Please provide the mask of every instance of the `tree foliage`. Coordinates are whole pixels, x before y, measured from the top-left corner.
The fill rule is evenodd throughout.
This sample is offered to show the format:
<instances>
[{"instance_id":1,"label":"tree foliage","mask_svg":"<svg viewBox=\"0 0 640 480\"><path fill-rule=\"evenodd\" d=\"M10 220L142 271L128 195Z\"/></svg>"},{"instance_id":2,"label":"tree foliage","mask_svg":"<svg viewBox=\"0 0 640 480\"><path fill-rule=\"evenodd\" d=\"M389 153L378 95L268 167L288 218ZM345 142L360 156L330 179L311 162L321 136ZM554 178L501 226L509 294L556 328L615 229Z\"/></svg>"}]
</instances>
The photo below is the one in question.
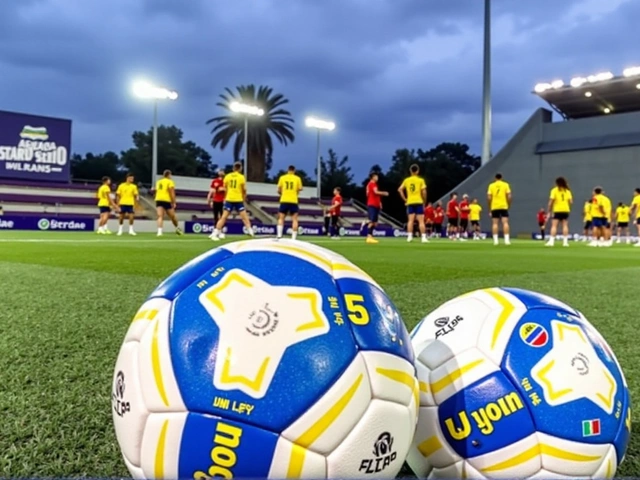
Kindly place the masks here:
<instances>
[{"instance_id":1,"label":"tree foliage","mask_svg":"<svg viewBox=\"0 0 640 480\"><path fill-rule=\"evenodd\" d=\"M274 93L273 89L267 86L241 85L234 91L228 88L220 96L221 100L216 105L224 110L225 114L207 120L206 124L214 126L211 132L213 136L211 144L215 148L223 150L233 141L233 161L240 161L244 156L245 118L248 122L247 136L248 140L248 159L246 176L249 181L264 182L267 178L267 172L271 169L274 146L273 137L285 146L295 141L293 117L289 111L282 107L290 101L281 94ZM233 102L238 102L256 106L262 108L265 113L261 116L246 116L235 113L230 109Z\"/></svg>"},{"instance_id":2,"label":"tree foliage","mask_svg":"<svg viewBox=\"0 0 640 480\"><path fill-rule=\"evenodd\" d=\"M127 171L133 173L138 181L147 184L151 184L152 148L152 128L146 132L136 131L132 134L133 146L119 155L113 152L107 152L103 154L88 153L83 156L74 153L71 160L71 170L73 178L98 181L104 176L109 176L116 181L123 179ZM160 125L158 129L158 173L168 168L176 175L200 177L210 177L214 175L218 165L213 163L211 155L205 150L191 141L183 141L183 131L175 126L166 126Z\"/></svg>"}]
</instances>

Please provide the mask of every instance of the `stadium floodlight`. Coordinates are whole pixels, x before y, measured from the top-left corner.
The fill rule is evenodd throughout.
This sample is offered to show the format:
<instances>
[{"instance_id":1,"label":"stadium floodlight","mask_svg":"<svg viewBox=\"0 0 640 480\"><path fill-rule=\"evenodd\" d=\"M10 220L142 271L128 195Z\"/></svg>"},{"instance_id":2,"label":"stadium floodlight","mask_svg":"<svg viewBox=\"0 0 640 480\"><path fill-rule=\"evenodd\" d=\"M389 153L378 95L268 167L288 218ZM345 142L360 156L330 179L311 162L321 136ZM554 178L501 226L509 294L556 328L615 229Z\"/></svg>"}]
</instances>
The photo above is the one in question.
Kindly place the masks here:
<instances>
[{"instance_id":1,"label":"stadium floodlight","mask_svg":"<svg viewBox=\"0 0 640 480\"><path fill-rule=\"evenodd\" d=\"M549 83L540 83L535 86L534 89L536 93L542 93L548 90L553 89L558 89L563 87L565 83L561 80L555 80Z\"/></svg>"},{"instance_id":2,"label":"stadium floodlight","mask_svg":"<svg viewBox=\"0 0 640 480\"><path fill-rule=\"evenodd\" d=\"M155 188L158 166L158 101L163 100L177 100L178 96L178 92L162 87L156 86L146 81L136 81L133 85L133 93L140 98L147 99L152 99L154 103L152 145L152 174L151 176L152 188Z\"/></svg>"},{"instance_id":3,"label":"stadium floodlight","mask_svg":"<svg viewBox=\"0 0 640 480\"><path fill-rule=\"evenodd\" d=\"M570 84L572 87L576 88L580 87L585 83L587 82L587 79L583 77L575 77L571 79Z\"/></svg>"},{"instance_id":4,"label":"stadium floodlight","mask_svg":"<svg viewBox=\"0 0 640 480\"><path fill-rule=\"evenodd\" d=\"M540 84L536 84L534 89L536 93L542 93L552 88L550 83L538 83Z\"/></svg>"},{"instance_id":5,"label":"stadium floodlight","mask_svg":"<svg viewBox=\"0 0 640 480\"><path fill-rule=\"evenodd\" d=\"M263 109L257 106L235 101L230 103L229 107L232 112L244 115L244 145L245 149L243 173L248 176L248 158L249 152L248 139L249 117L252 116L262 117L265 113Z\"/></svg>"},{"instance_id":6,"label":"stadium floodlight","mask_svg":"<svg viewBox=\"0 0 640 480\"><path fill-rule=\"evenodd\" d=\"M603 111L604 111L605 114L607 114L611 113L611 109L607 107L605 107Z\"/></svg>"},{"instance_id":7,"label":"stadium floodlight","mask_svg":"<svg viewBox=\"0 0 640 480\"><path fill-rule=\"evenodd\" d=\"M640 83L636 85L636 88L640 90Z\"/></svg>"},{"instance_id":8,"label":"stadium floodlight","mask_svg":"<svg viewBox=\"0 0 640 480\"><path fill-rule=\"evenodd\" d=\"M333 121L322 120L311 116L305 119L305 123L306 127L316 129L317 133L316 151L317 171L317 180L316 184L318 201L321 199L321 167L320 144L320 133L322 130L331 131L335 130L336 126Z\"/></svg>"},{"instance_id":9,"label":"stadium floodlight","mask_svg":"<svg viewBox=\"0 0 640 480\"><path fill-rule=\"evenodd\" d=\"M623 72L623 76L625 77L629 77L636 76L640 75L640 66L634 66L636 67L631 67L624 70Z\"/></svg>"},{"instance_id":10,"label":"stadium floodlight","mask_svg":"<svg viewBox=\"0 0 640 480\"><path fill-rule=\"evenodd\" d=\"M586 80L590 83L594 83L602 81L610 80L610 79L614 78L614 76L612 72L602 72L597 74L588 76Z\"/></svg>"},{"instance_id":11,"label":"stadium floodlight","mask_svg":"<svg viewBox=\"0 0 640 480\"><path fill-rule=\"evenodd\" d=\"M588 91L586 92L585 93L585 97L590 97L592 96L592 92Z\"/></svg>"}]
</instances>

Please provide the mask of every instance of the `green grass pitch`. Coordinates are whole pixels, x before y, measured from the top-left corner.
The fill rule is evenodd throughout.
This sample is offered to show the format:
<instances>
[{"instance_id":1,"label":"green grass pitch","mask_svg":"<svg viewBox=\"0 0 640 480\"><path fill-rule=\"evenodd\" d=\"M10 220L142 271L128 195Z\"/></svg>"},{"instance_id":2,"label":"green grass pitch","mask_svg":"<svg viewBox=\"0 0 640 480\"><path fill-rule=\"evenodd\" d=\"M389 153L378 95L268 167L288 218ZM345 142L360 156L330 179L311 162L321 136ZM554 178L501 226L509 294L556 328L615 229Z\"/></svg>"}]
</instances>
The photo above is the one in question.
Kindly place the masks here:
<instances>
[{"instance_id":1,"label":"green grass pitch","mask_svg":"<svg viewBox=\"0 0 640 480\"><path fill-rule=\"evenodd\" d=\"M168 235L159 239L151 235L118 238L79 233L0 232L0 277L1 281L0 342L0 477L53 476L127 477L112 428L110 392L114 362L132 316L154 287L182 263L215 246L204 237ZM638 327L640 319L640 249L618 244L610 248L588 248L583 244L545 249L540 242L516 240L510 247L493 247L490 242L411 244L395 239L383 240L377 245L366 245L359 239L343 239L339 241L317 240L322 244L344 255L372 275L397 304L409 328L440 303L463 292L480 287L511 286L535 290L554 296L581 310L608 340L623 366L634 400L640 398ZM640 476L640 440L634 435L619 476Z\"/></svg>"}]
</instances>

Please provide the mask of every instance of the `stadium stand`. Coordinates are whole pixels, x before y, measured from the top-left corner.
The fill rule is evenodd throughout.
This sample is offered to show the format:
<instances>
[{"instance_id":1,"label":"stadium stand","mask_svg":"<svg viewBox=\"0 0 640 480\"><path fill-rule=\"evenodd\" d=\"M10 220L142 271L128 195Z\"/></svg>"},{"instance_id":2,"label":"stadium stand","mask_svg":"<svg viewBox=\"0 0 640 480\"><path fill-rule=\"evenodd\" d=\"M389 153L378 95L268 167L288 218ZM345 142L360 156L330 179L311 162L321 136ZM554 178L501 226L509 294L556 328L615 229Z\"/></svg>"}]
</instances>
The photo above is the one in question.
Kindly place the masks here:
<instances>
[{"instance_id":1,"label":"stadium stand","mask_svg":"<svg viewBox=\"0 0 640 480\"><path fill-rule=\"evenodd\" d=\"M44 213L61 217L90 218L96 218L96 185L82 184L42 183L16 180L2 179L0 183L0 204L3 208L3 213L7 215L36 216ZM137 218L147 218L143 206L136 211Z\"/></svg>"},{"instance_id":2,"label":"stadium stand","mask_svg":"<svg viewBox=\"0 0 640 480\"><path fill-rule=\"evenodd\" d=\"M556 177L563 176L567 178L574 196L574 204L570 222L571 233L581 233L583 221L582 208L595 186L601 185L614 204L631 201L634 188L640 187L640 70L637 75L599 79L573 79L569 86L545 84L536 88L536 93L550 105L564 120L554 123L552 110L539 108L492 159L454 189L460 194L465 193L478 199L486 210L487 187L499 171L510 184L514 195L510 214L512 234L528 235L537 230L536 212L547 205L550 190ZM485 214L482 222L486 228L489 224L489 216Z\"/></svg>"}]
</instances>

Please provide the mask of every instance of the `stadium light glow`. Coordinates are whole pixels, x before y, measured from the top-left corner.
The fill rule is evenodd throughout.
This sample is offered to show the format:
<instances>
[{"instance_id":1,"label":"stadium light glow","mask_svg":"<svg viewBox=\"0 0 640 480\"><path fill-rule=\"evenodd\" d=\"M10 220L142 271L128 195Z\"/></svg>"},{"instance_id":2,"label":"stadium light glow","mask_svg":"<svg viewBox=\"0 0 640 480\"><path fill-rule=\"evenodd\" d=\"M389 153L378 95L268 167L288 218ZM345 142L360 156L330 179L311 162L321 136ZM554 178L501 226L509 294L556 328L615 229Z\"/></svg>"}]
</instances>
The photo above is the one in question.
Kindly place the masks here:
<instances>
[{"instance_id":1,"label":"stadium light glow","mask_svg":"<svg viewBox=\"0 0 640 480\"><path fill-rule=\"evenodd\" d=\"M152 157L151 176L152 188L155 188L158 166L158 102L164 100L177 100L178 96L177 92L166 88L157 86L147 81L141 80L133 82L133 93L138 97L144 99L152 99L154 103L152 134Z\"/></svg>"},{"instance_id":2,"label":"stadium light glow","mask_svg":"<svg viewBox=\"0 0 640 480\"><path fill-rule=\"evenodd\" d=\"M605 108L604 109L604 113L607 114L611 113L611 109L607 107Z\"/></svg>"},{"instance_id":3,"label":"stadium light glow","mask_svg":"<svg viewBox=\"0 0 640 480\"><path fill-rule=\"evenodd\" d=\"M585 93L585 97L590 97L592 96L592 92L588 91L586 92Z\"/></svg>"},{"instance_id":4,"label":"stadium light glow","mask_svg":"<svg viewBox=\"0 0 640 480\"><path fill-rule=\"evenodd\" d=\"M580 87L585 83L587 82L587 79L583 77L575 77L571 79L570 84L572 87L576 88Z\"/></svg>"},{"instance_id":5,"label":"stadium light glow","mask_svg":"<svg viewBox=\"0 0 640 480\"><path fill-rule=\"evenodd\" d=\"M229 104L229 108L232 112L245 115L244 122L244 147L245 152L243 166L243 173L248 176L248 162L249 148L248 141L249 119L250 116L262 117L265 111L257 106L243 103L238 101L234 101Z\"/></svg>"},{"instance_id":6,"label":"stadium light glow","mask_svg":"<svg viewBox=\"0 0 640 480\"><path fill-rule=\"evenodd\" d=\"M247 115L260 116L264 116L264 110L254 105L251 105L239 102L232 102L229 106L230 110L236 113L241 113Z\"/></svg>"},{"instance_id":7,"label":"stadium light glow","mask_svg":"<svg viewBox=\"0 0 640 480\"><path fill-rule=\"evenodd\" d=\"M640 66L634 66L636 67L631 67L624 70L623 72L623 76L625 77L629 77L636 76L640 75Z\"/></svg>"},{"instance_id":8,"label":"stadium light glow","mask_svg":"<svg viewBox=\"0 0 640 480\"><path fill-rule=\"evenodd\" d=\"M565 83L561 80L554 80L553 82L549 83L540 83L535 86L535 90L537 93L541 93L548 90L553 89L558 89L563 87Z\"/></svg>"},{"instance_id":9,"label":"stadium light glow","mask_svg":"<svg viewBox=\"0 0 640 480\"><path fill-rule=\"evenodd\" d=\"M612 72L602 72L597 74L588 76L587 79L589 83L594 83L602 81L610 80L610 79L614 78L614 76Z\"/></svg>"},{"instance_id":10,"label":"stadium light glow","mask_svg":"<svg viewBox=\"0 0 640 480\"><path fill-rule=\"evenodd\" d=\"M636 85L636 88L640 90L640 83Z\"/></svg>"},{"instance_id":11,"label":"stadium light glow","mask_svg":"<svg viewBox=\"0 0 640 480\"><path fill-rule=\"evenodd\" d=\"M319 201L321 198L321 181L322 165L320 153L320 133L322 130L329 131L335 130L336 126L333 121L322 120L315 117L310 116L305 118L305 127L316 129L317 134L316 153L317 168L316 193Z\"/></svg>"},{"instance_id":12,"label":"stadium light glow","mask_svg":"<svg viewBox=\"0 0 640 480\"><path fill-rule=\"evenodd\" d=\"M334 122L330 121L321 120L314 117L307 117L305 120L305 125L309 128L313 128L317 129L330 131L334 130L336 126Z\"/></svg>"},{"instance_id":13,"label":"stadium light glow","mask_svg":"<svg viewBox=\"0 0 640 480\"><path fill-rule=\"evenodd\" d=\"M159 87L145 81L136 81L133 86L133 91L136 96L146 99L165 100L177 100L178 94L176 91L170 90L163 87Z\"/></svg>"}]
</instances>

